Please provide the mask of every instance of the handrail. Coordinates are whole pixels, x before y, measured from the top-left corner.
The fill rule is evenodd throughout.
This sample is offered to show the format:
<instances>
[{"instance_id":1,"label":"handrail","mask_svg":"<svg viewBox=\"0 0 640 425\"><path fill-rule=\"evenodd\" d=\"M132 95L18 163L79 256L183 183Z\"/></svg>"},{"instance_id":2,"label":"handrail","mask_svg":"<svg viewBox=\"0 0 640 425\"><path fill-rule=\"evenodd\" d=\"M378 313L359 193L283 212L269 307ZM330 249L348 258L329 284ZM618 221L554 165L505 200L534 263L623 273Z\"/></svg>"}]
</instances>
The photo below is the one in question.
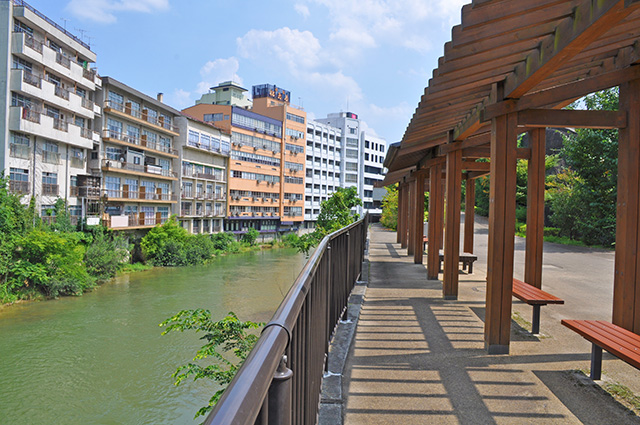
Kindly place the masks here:
<instances>
[{"instance_id":1,"label":"handrail","mask_svg":"<svg viewBox=\"0 0 640 425\"><path fill-rule=\"evenodd\" d=\"M360 273L366 245L366 234L368 226L368 215L356 222L324 237L311 257L307 262L247 358L213 410L204 421L204 425L254 424L266 416L269 423L314 423L318 411L319 397L325 358L331 335L347 304L348 297ZM291 369L294 375L287 387L278 387L284 383L282 379L274 379L274 374L291 377Z\"/></svg>"}]
</instances>

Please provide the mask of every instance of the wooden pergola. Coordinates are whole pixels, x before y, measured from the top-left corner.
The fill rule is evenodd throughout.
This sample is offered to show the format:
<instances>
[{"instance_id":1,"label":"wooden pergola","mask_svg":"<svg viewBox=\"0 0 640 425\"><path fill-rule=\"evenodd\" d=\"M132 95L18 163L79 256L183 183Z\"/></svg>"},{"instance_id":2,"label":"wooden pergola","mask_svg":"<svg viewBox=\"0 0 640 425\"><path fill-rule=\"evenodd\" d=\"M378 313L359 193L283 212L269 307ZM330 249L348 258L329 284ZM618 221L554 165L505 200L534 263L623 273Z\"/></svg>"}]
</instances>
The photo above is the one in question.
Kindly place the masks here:
<instances>
[{"instance_id":1,"label":"wooden pergola","mask_svg":"<svg viewBox=\"0 0 640 425\"><path fill-rule=\"evenodd\" d=\"M509 353L514 254L516 163L517 158L528 158L528 203L525 281L539 289L542 285L542 246L543 240L545 127L592 128L619 128L619 169L613 323L640 334L640 201L640 19L640 0L476 0L462 8L462 23L452 29L452 41L445 44L444 52L399 145L390 150L385 161L388 172L384 185L399 182L398 240L418 264L423 262L423 197L426 189L430 193L427 270L429 279L438 279L438 250L444 248L443 297L456 300L458 292L461 184L466 181L466 214L463 251L473 251L473 230L474 178L491 174L485 341L489 353ZM616 86L620 87L619 111L561 110L565 106L587 94ZM517 136L529 132L530 148L517 148ZM488 158L490 162L475 162L479 158Z\"/></svg>"}]
</instances>

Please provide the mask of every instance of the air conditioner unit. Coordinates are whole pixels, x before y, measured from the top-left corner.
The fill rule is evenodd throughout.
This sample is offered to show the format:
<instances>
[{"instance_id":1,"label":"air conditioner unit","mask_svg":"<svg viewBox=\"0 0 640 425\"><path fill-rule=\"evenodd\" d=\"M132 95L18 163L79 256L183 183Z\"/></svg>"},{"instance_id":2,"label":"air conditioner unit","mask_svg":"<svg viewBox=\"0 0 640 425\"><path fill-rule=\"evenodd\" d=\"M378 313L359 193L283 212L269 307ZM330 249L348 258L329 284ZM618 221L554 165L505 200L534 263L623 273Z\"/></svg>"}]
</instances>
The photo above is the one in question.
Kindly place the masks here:
<instances>
[{"instance_id":1,"label":"air conditioner unit","mask_svg":"<svg viewBox=\"0 0 640 425\"><path fill-rule=\"evenodd\" d=\"M260 181L259 179L255 181L259 184L261 183L261 180Z\"/></svg>"}]
</instances>

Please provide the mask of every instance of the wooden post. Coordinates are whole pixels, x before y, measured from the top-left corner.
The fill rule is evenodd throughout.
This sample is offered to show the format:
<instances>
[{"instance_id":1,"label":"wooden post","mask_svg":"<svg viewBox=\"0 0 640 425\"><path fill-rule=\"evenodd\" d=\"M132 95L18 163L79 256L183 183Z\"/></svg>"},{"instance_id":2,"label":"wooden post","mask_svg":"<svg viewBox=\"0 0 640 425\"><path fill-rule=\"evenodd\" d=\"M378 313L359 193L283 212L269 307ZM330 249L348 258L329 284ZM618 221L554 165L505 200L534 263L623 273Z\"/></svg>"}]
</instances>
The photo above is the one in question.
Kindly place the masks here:
<instances>
[{"instance_id":1,"label":"wooden post","mask_svg":"<svg viewBox=\"0 0 640 425\"><path fill-rule=\"evenodd\" d=\"M423 171L416 173L415 215L414 244L414 264L423 264L423 256L424 218L424 198L425 187L424 183L425 179L425 175Z\"/></svg>"},{"instance_id":2,"label":"wooden post","mask_svg":"<svg viewBox=\"0 0 640 425\"><path fill-rule=\"evenodd\" d=\"M410 256L414 255L415 249L414 239L415 231L415 217L417 209L416 204L416 183L414 179L409 185L409 193L408 224L407 247L407 255Z\"/></svg>"},{"instance_id":3,"label":"wooden post","mask_svg":"<svg viewBox=\"0 0 640 425\"><path fill-rule=\"evenodd\" d=\"M474 232L475 210L475 179L466 179L465 204L465 215L464 238L463 252L472 253L474 252Z\"/></svg>"},{"instance_id":4,"label":"wooden post","mask_svg":"<svg viewBox=\"0 0 640 425\"><path fill-rule=\"evenodd\" d=\"M627 127L619 130L619 140L616 246L612 322L617 325L636 333L640 333L640 269L638 265L640 205L639 199L640 187L640 124L637 119L640 115L640 80L635 80L620 86L620 94L619 111L626 111L629 118Z\"/></svg>"},{"instance_id":5,"label":"wooden post","mask_svg":"<svg viewBox=\"0 0 640 425\"><path fill-rule=\"evenodd\" d=\"M490 203L489 220L489 234L485 330L485 346L490 354L505 354L509 353L512 294L515 224L516 164L517 133L516 129L517 121L516 113L492 118Z\"/></svg>"},{"instance_id":6,"label":"wooden post","mask_svg":"<svg viewBox=\"0 0 640 425\"><path fill-rule=\"evenodd\" d=\"M436 164L430 168L429 193L430 198L429 207L428 232L427 269L427 278L431 280L437 280L439 273L439 256L440 242L442 238L443 209L440 201L442 197L442 168L440 164Z\"/></svg>"},{"instance_id":7,"label":"wooden post","mask_svg":"<svg viewBox=\"0 0 640 425\"><path fill-rule=\"evenodd\" d=\"M446 154L446 211L444 251L443 288L443 293L444 299L457 299L458 293L459 265L460 231L460 215L462 166L462 150L455 150Z\"/></svg>"},{"instance_id":8,"label":"wooden post","mask_svg":"<svg viewBox=\"0 0 640 425\"><path fill-rule=\"evenodd\" d=\"M398 188L398 199L397 222L397 238L396 242L400 244L402 240L403 218L403 205L405 193L404 187L404 183L399 183Z\"/></svg>"},{"instance_id":9,"label":"wooden post","mask_svg":"<svg viewBox=\"0 0 640 425\"><path fill-rule=\"evenodd\" d=\"M407 248L408 221L409 201L410 194L409 191L409 184L405 182L404 187L404 193L403 200L402 217L403 227L401 237L401 248Z\"/></svg>"},{"instance_id":10,"label":"wooden post","mask_svg":"<svg viewBox=\"0 0 640 425\"><path fill-rule=\"evenodd\" d=\"M545 170L545 140L546 130L542 127L529 132L531 152L531 158L528 163L527 206L526 246L525 255L525 271L524 276L525 282L538 288L542 288L542 268L543 246L544 216Z\"/></svg>"}]
</instances>

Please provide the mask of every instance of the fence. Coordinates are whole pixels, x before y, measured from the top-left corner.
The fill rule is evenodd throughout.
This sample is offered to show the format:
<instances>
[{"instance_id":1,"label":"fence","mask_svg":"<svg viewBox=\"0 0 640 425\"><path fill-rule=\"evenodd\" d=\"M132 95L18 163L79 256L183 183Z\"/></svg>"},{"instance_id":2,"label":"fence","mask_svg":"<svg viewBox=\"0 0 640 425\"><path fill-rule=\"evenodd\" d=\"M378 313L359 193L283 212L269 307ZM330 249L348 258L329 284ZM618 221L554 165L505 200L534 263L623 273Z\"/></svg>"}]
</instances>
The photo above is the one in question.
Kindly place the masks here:
<instances>
[{"instance_id":1,"label":"fence","mask_svg":"<svg viewBox=\"0 0 640 425\"><path fill-rule=\"evenodd\" d=\"M205 421L204 425L259 424L315 424L318 413L323 372L330 339L339 319L346 308L349 295L362 270L368 225L368 215L357 222L325 237L308 261L271 320L264 328L261 337L214 409Z\"/></svg>"}]
</instances>

